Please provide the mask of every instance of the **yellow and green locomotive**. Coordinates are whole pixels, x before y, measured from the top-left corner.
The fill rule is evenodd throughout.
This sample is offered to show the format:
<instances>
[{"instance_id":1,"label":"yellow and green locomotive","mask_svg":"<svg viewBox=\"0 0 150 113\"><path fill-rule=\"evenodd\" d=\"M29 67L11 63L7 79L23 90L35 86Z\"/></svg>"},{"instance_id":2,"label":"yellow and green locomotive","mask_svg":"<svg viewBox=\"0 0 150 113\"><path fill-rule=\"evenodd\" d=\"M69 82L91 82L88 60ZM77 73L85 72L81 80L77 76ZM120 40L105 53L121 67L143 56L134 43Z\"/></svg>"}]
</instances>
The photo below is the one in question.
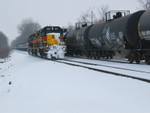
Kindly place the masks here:
<instances>
[{"instance_id":1,"label":"yellow and green locomotive","mask_svg":"<svg viewBox=\"0 0 150 113\"><path fill-rule=\"evenodd\" d=\"M55 58L63 58L65 53L66 47L64 43L64 38L63 36L64 30L58 26L46 26L35 33L29 36L28 41L28 53L34 55L39 56L50 59Z\"/></svg>"}]
</instances>

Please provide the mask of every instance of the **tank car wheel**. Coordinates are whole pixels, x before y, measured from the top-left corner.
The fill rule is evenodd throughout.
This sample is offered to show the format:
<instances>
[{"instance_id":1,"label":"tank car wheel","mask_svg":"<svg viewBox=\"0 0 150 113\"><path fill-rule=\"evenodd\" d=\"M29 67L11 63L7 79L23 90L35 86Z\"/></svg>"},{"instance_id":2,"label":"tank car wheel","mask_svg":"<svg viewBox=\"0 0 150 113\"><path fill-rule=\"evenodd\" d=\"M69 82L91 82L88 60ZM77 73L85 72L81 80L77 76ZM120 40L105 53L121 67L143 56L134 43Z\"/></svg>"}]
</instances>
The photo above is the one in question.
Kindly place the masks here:
<instances>
[{"instance_id":1,"label":"tank car wheel","mask_svg":"<svg viewBox=\"0 0 150 113\"><path fill-rule=\"evenodd\" d=\"M94 55L94 59L97 59L97 57L98 56Z\"/></svg>"},{"instance_id":2,"label":"tank car wheel","mask_svg":"<svg viewBox=\"0 0 150 113\"><path fill-rule=\"evenodd\" d=\"M135 59L135 61L138 65L140 63L140 59Z\"/></svg>"},{"instance_id":3,"label":"tank car wheel","mask_svg":"<svg viewBox=\"0 0 150 113\"><path fill-rule=\"evenodd\" d=\"M130 57L129 59L128 57L128 61L131 63L133 63L134 59L135 58Z\"/></svg>"},{"instance_id":4,"label":"tank car wheel","mask_svg":"<svg viewBox=\"0 0 150 113\"><path fill-rule=\"evenodd\" d=\"M113 56L111 54L110 59L113 59Z\"/></svg>"},{"instance_id":5,"label":"tank car wheel","mask_svg":"<svg viewBox=\"0 0 150 113\"><path fill-rule=\"evenodd\" d=\"M98 55L97 57L98 61L100 59L100 55Z\"/></svg>"},{"instance_id":6,"label":"tank car wheel","mask_svg":"<svg viewBox=\"0 0 150 113\"><path fill-rule=\"evenodd\" d=\"M89 59L92 59L92 52L90 52L89 55Z\"/></svg>"},{"instance_id":7,"label":"tank car wheel","mask_svg":"<svg viewBox=\"0 0 150 113\"><path fill-rule=\"evenodd\" d=\"M150 65L150 57L148 58L145 59L146 64Z\"/></svg>"},{"instance_id":8,"label":"tank car wheel","mask_svg":"<svg viewBox=\"0 0 150 113\"><path fill-rule=\"evenodd\" d=\"M140 62L140 54L137 54L135 57L135 61L138 65Z\"/></svg>"},{"instance_id":9,"label":"tank car wheel","mask_svg":"<svg viewBox=\"0 0 150 113\"><path fill-rule=\"evenodd\" d=\"M132 53L131 52L128 56L128 60L130 63L134 63L133 62L135 59L135 55Z\"/></svg>"},{"instance_id":10,"label":"tank car wheel","mask_svg":"<svg viewBox=\"0 0 150 113\"><path fill-rule=\"evenodd\" d=\"M109 56L106 56L106 59L109 59Z\"/></svg>"}]
</instances>

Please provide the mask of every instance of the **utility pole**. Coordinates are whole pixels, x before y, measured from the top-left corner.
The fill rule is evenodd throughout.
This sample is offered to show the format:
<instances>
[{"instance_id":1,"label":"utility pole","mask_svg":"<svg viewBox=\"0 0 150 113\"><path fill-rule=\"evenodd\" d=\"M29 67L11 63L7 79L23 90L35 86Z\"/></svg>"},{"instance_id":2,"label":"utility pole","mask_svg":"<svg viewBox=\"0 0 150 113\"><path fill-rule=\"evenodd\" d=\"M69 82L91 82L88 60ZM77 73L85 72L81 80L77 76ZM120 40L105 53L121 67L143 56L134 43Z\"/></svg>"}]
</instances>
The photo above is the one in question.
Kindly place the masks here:
<instances>
[{"instance_id":1,"label":"utility pole","mask_svg":"<svg viewBox=\"0 0 150 113\"><path fill-rule=\"evenodd\" d=\"M93 11L91 11L91 26L93 23Z\"/></svg>"}]
</instances>

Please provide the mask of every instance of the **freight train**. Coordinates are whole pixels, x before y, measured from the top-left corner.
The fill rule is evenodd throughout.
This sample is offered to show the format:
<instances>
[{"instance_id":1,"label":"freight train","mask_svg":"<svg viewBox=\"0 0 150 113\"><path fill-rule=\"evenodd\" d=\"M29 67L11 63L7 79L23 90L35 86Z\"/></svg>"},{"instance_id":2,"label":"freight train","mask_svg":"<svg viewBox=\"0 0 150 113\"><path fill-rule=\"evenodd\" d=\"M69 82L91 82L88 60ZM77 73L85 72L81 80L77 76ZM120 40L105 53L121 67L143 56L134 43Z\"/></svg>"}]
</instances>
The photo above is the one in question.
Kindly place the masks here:
<instances>
[{"instance_id":1,"label":"freight train","mask_svg":"<svg viewBox=\"0 0 150 113\"><path fill-rule=\"evenodd\" d=\"M150 21L149 23L150 17L150 10L146 11L138 11L130 15L128 11L112 11L107 13L106 16L107 18L105 22L101 22L93 25L85 26L81 28L78 28L74 30L68 32L65 36L66 43L67 49L67 55L72 56L76 55L85 56L89 58L93 58L97 59L102 58L113 58L117 52L118 53L123 55L130 61L128 62L133 63L134 60L136 63L140 63L141 60L145 60L146 64L150 64Z\"/></svg>"},{"instance_id":2,"label":"freight train","mask_svg":"<svg viewBox=\"0 0 150 113\"><path fill-rule=\"evenodd\" d=\"M78 55L90 58L98 59L103 58L113 58L116 54L120 54L121 57L127 58L130 63L134 62L138 63L142 60L146 62L146 64L150 64L150 21L149 23L150 17L150 10L144 11L145 10L134 12L136 13L131 14L127 11L121 10L123 11L111 11L107 13L106 14L106 21L103 21L89 26L83 25L83 27L79 28L77 28L68 32L64 35L64 30L61 28L57 26L49 26L45 27L33 34L28 38L28 50L29 54L41 56L42 57L51 59L52 58L62 58L65 56L63 55L72 56ZM23 47L21 46L19 45L19 47Z\"/></svg>"},{"instance_id":3,"label":"freight train","mask_svg":"<svg viewBox=\"0 0 150 113\"><path fill-rule=\"evenodd\" d=\"M64 44L63 34L64 30L58 26L47 26L43 28L29 36L28 41L28 53L34 55L39 56L41 57L50 59L55 58L64 58L65 50L66 50L66 46Z\"/></svg>"}]
</instances>

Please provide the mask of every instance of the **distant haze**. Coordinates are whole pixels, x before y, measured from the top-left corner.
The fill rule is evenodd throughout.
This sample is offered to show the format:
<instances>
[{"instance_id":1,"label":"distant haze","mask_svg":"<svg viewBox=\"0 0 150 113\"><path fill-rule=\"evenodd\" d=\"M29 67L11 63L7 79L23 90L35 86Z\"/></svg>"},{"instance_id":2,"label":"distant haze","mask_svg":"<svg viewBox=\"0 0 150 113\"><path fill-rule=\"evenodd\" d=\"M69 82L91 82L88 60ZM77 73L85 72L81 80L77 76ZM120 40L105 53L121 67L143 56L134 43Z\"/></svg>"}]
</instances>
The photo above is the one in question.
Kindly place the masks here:
<instances>
[{"instance_id":1,"label":"distant haze","mask_svg":"<svg viewBox=\"0 0 150 113\"><path fill-rule=\"evenodd\" d=\"M31 18L36 22L37 22L43 27L49 25L54 25L67 26L69 23L74 24L82 13L87 11L90 8L94 10L96 12L98 7L99 8L103 5L108 5L110 10L118 10L116 9L123 10L129 10L132 12L134 12L138 10L139 5L137 1L138 0L0 0L0 16L1 14L0 23L0 31L1 31L8 37L10 41L14 39L18 36L17 26L21 23L22 20L27 18Z\"/></svg>"}]
</instances>

